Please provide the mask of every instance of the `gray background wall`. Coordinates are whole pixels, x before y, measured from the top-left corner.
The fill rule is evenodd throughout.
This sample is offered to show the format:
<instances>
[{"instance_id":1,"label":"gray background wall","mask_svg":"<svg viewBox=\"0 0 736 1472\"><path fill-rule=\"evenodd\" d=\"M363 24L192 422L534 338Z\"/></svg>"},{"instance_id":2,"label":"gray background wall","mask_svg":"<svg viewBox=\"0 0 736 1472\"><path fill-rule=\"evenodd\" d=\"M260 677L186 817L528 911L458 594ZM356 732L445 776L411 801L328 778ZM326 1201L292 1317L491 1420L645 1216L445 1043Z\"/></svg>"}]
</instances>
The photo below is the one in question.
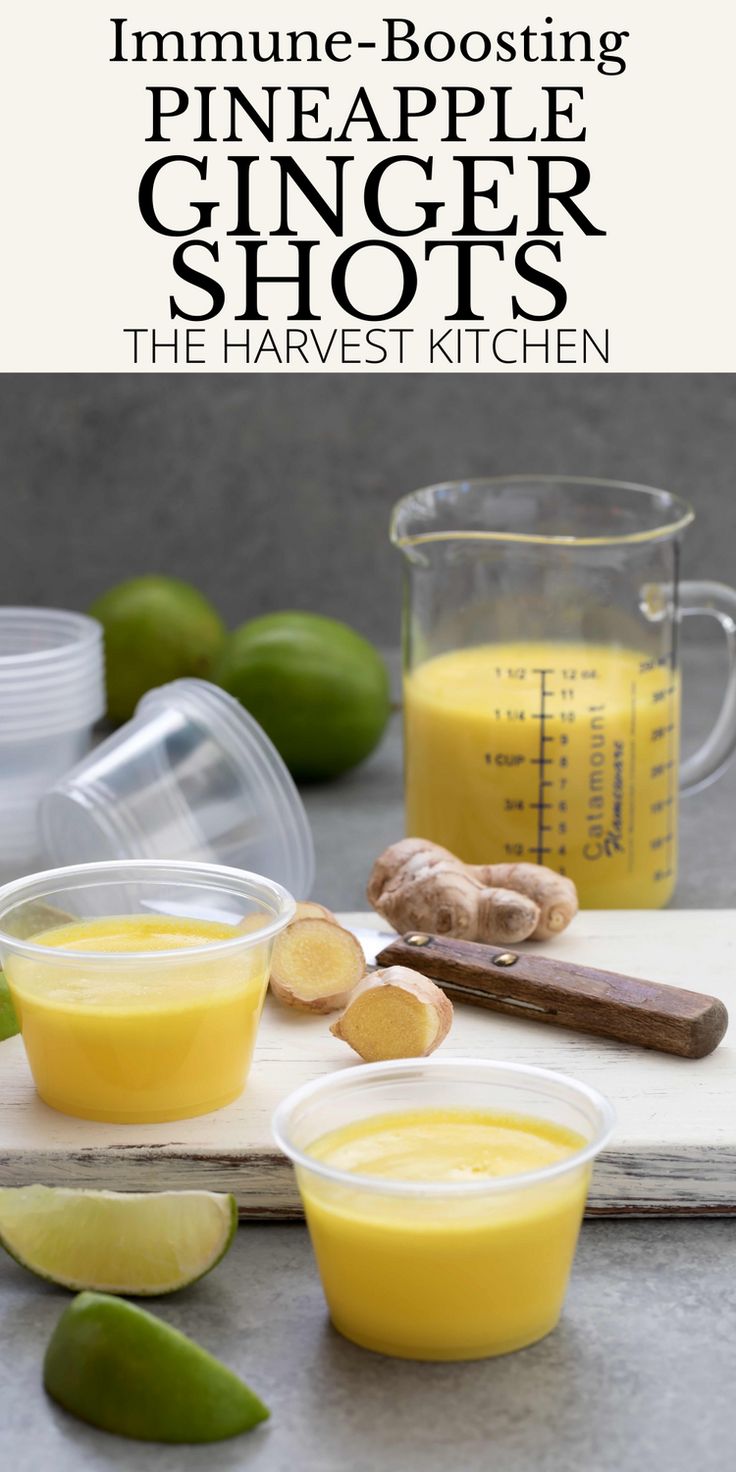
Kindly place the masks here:
<instances>
[{"instance_id":1,"label":"gray background wall","mask_svg":"<svg viewBox=\"0 0 736 1472\"><path fill-rule=\"evenodd\" d=\"M0 384L0 505L3 511L1 600L83 607L114 581L143 571L164 571L194 581L212 598L232 625L261 611L287 606L311 608L347 619L384 646L397 640L400 587L399 561L385 542L389 509L398 495L436 479L521 471L605 475L668 487L694 502L699 517L688 538L684 573L736 581L736 379L724 376L347 376L6 375Z\"/></svg>"}]
</instances>

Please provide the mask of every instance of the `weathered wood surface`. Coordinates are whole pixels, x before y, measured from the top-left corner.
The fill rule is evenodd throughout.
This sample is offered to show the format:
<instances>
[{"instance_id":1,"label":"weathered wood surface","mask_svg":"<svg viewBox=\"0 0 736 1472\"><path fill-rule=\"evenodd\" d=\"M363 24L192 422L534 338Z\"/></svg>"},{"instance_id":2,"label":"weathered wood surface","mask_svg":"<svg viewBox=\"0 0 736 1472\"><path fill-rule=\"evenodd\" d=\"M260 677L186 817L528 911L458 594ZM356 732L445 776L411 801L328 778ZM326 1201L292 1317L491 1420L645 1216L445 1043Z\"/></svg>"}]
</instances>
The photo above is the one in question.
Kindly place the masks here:
<instances>
[{"instance_id":1,"label":"weathered wood surface","mask_svg":"<svg viewBox=\"0 0 736 1472\"><path fill-rule=\"evenodd\" d=\"M243 1216L279 1219L298 1214L298 1198L290 1165L277 1154L270 1137L270 1119L277 1102L296 1085L337 1067L350 1066L354 1055L328 1032L327 1020L296 1015L269 1003L263 1016L249 1088L237 1103L213 1116L172 1124L141 1127L104 1125L69 1119L45 1107L36 1099L19 1037L0 1044L0 1181L8 1185L32 1182L127 1189L200 1187L233 1191ZM442 1051L459 1056L491 1057L562 1069L603 1090L617 1107L618 1125L610 1147L595 1168L590 1204L593 1214L736 1214L736 1051L733 1026L716 1052L698 1061L680 1058L457 1004L454 1028ZM604 967L719 996L736 1016L736 911L583 912L567 935L544 946L544 952L584 966ZM380 924L372 917L355 915L344 919L364 929Z\"/></svg>"}]
</instances>

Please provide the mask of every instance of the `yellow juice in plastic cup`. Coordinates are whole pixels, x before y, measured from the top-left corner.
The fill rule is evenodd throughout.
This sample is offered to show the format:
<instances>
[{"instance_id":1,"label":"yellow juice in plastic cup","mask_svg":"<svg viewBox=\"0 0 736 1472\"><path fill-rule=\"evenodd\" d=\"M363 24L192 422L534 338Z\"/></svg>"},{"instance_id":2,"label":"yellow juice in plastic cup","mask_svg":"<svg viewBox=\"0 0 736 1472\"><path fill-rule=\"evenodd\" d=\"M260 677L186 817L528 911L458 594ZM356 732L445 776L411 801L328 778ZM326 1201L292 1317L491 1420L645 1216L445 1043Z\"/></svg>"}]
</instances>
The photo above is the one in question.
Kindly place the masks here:
<instances>
[{"instance_id":1,"label":"yellow juice in plastic cup","mask_svg":"<svg viewBox=\"0 0 736 1472\"><path fill-rule=\"evenodd\" d=\"M449 1361L497 1356L530 1345L553 1330L560 1317L588 1189L591 1163L611 1124L607 1101L562 1076L538 1070L460 1060L419 1062L355 1068L353 1081L337 1074L299 1091L277 1113L274 1130L279 1143L294 1159L307 1221L330 1314L335 1328L361 1347L396 1357ZM523 1110L527 1100L542 1102L545 1081L550 1081L546 1112L535 1115L485 1107L484 1095ZM314 1133L330 1114L353 1117L325 1133ZM391 1097L421 1106L387 1111L380 1107ZM477 1096L476 1107L457 1107L461 1094ZM580 1088L583 1107L575 1108L575 1090Z\"/></svg>"},{"instance_id":2,"label":"yellow juice in plastic cup","mask_svg":"<svg viewBox=\"0 0 736 1472\"><path fill-rule=\"evenodd\" d=\"M100 1121L152 1123L208 1113L235 1100L245 1085L267 984L274 935L285 921L278 915L279 887L257 879L256 884L274 892L272 910L256 910L247 891L250 876L241 875L214 900L212 876L218 873L216 866L197 866L209 882L207 908L233 908L232 920L209 919L195 913L203 891L182 883L178 910L191 898L195 914L124 913L75 918L34 932L24 940L0 934L4 965L36 1088L44 1102L65 1113ZM148 897L131 878L123 887L133 902L156 902L155 893ZM53 898L60 912L80 891L70 888ZM283 915L294 902L283 892ZM95 902L104 904L103 886Z\"/></svg>"}]
</instances>

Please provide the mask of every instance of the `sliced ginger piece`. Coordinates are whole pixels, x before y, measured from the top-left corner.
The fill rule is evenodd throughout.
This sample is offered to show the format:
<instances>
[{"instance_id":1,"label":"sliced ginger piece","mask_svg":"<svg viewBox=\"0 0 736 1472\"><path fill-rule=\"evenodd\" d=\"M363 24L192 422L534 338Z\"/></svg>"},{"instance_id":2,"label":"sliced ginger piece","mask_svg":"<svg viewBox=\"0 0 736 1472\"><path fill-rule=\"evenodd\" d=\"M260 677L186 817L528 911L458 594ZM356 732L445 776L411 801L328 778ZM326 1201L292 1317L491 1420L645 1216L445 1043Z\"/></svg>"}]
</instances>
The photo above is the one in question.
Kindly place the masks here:
<instances>
[{"instance_id":1,"label":"sliced ginger piece","mask_svg":"<svg viewBox=\"0 0 736 1472\"><path fill-rule=\"evenodd\" d=\"M286 1005L302 1010L324 1013L344 1008L352 992L365 973L366 965L364 954L357 938L334 921L319 917L294 920L278 937L274 947L270 980L271 988L277 998Z\"/></svg>"},{"instance_id":2,"label":"sliced ginger piece","mask_svg":"<svg viewBox=\"0 0 736 1472\"><path fill-rule=\"evenodd\" d=\"M453 1006L446 994L432 981L410 968L392 966L365 978L352 995L342 1016L329 1028L333 1035L347 1043L366 1062L426 1056L435 1050L448 1034L453 1020Z\"/></svg>"},{"instance_id":3,"label":"sliced ginger piece","mask_svg":"<svg viewBox=\"0 0 736 1472\"><path fill-rule=\"evenodd\" d=\"M311 901L301 901L296 903L295 915L290 924L297 920L309 918L316 918L323 919L337 925L339 923L331 910L321 904ZM254 913L245 917L236 927L238 931L246 933L256 932L270 924L273 917L264 913Z\"/></svg>"},{"instance_id":4,"label":"sliced ginger piece","mask_svg":"<svg viewBox=\"0 0 736 1472\"><path fill-rule=\"evenodd\" d=\"M247 933L256 932L264 928L271 923L273 917L264 913L253 913L243 918L235 928L238 932Z\"/></svg>"},{"instance_id":5,"label":"sliced ginger piece","mask_svg":"<svg viewBox=\"0 0 736 1472\"><path fill-rule=\"evenodd\" d=\"M298 901L296 904L295 920L316 918L326 920L334 924L338 924L334 913L325 906L317 902L311 901Z\"/></svg>"}]
</instances>

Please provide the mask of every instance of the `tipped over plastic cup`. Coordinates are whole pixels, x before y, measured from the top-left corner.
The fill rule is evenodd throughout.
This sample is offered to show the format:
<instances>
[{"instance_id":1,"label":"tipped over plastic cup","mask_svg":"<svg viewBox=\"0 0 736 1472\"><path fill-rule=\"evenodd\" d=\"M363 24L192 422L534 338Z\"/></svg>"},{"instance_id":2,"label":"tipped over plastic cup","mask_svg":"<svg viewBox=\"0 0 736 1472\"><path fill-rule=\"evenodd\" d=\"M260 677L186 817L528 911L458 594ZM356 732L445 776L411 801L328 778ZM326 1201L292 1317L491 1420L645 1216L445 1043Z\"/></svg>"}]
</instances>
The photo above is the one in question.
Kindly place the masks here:
<instances>
[{"instance_id":1,"label":"tipped over plastic cup","mask_svg":"<svg viewBox=\"0 0 736 1472\"><path fill-rule=\"evenodd\" d=\"M45 856L54 866L117 859L181 859L218 864L263 874L301 898L309 895L314 875L313 840L302 801L285 764L262 728L230 695L204 680L181 679L146 693L132 719L90 753L47 793L40 806L40 829Z\"/></svg>"}]
</instances>

